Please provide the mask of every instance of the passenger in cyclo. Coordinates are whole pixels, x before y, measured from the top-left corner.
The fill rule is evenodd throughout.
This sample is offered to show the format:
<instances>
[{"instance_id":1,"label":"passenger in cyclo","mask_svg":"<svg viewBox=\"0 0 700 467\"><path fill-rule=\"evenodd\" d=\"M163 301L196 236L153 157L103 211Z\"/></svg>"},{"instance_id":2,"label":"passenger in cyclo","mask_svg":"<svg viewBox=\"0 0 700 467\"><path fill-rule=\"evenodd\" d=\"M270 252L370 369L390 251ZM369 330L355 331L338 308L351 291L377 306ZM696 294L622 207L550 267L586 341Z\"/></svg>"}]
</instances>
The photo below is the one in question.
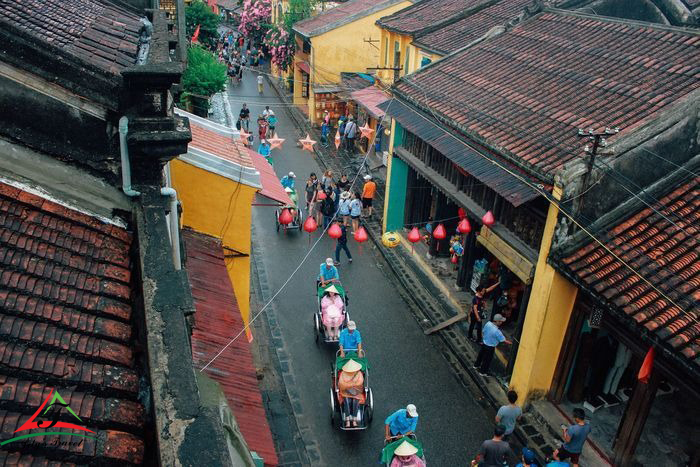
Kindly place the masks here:
<instances>
[{"instance_id":1,"label":"passenger in cyclo","mask_svg":"<svg viewBox=\"0 0 700 467\"><path fill-rule=\"evenodd\" d=\"M403 441L396 449L394 452L394 456L390 465L390 467L426 467L426 462L417 455L418 449L407 441Z\"/></svg>"},{"instance_id":2,"label":"passenger in cyclo","mask_svg":"<svg viewBox=\"0 0 700 467\"><path fill-rule=\"evenodd\" d=\"M339 276L337 268L334 265L333 258L327 258L325 262L320 265L320 273L318 279L319 285L323 287L330 283L335 282L339 282Z\"/></svg>"},{"instance_id":3,"label":"passenger in cyclo","mask_svg":"<svg viewBox=\"0 0 700 467\"><path fill-rule=\"evenodd\" d=\"M347 327L340 332L339 339L339 352L341 357L345 357L346 353L350 355L357 355L361 357L365 355L362 348L362 341L360 333L357 329L355 321L348 321Z\"/></svg>"},{"instance_id":4,"label":"passenger in cyclo","mask_svg":"<svg viewBox=\"0 0 700 467\"><path fill-rule=\"evenodd\" d=\"M344 301L333 284L325 290L323 298L321 300L321 314L322 320L325 330L325 334L327 338L337 339L339 337L340 327L342 324L345 316Z\"/></svg>"},{"instance_id":5,"label":"passenger in cyclo","mask_svg":"<svg viewBox=\"0 0 700 467\"><path fill-rule=\"evenodd\" d=\"M285 206L288 210L289 208L290 213L295 220L296 218L297 213L298 197L296 192L294 189L287 187L285 190L289 197L292 202L292 205L289 205Z\"/></svg>"},{"instance_id":6,"label":"passenger in cyclo","mask_svg":"<svg viewBox=\"0 0 700 467\"><path fill-rule=\"evenodd\" d=\"M342 413L345 417L345 428L357 427L360 419L360 406L365 404L364 375L361 370L362 365L354 360L350 359L343 367L338 378L338 387L341 400Z\"/></svg>"}]
</instances>

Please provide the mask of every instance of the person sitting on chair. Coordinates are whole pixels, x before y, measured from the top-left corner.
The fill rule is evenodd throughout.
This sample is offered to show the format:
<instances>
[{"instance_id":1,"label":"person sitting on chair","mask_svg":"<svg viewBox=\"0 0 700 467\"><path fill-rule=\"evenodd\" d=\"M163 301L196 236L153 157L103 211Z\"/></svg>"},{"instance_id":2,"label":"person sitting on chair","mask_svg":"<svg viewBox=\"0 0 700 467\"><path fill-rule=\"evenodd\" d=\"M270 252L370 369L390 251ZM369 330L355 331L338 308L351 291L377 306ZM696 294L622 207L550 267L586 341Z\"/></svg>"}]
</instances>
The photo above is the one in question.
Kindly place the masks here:
<instances>
[{"instance_id":1,"label":"person sitting on chair","mask_svg":"<svg viewBox=\"0 0 700 467\"><path fill-rule=\"evenodd\" d=\"M325 329L326 337L330 339L336 339L339 337L340 327L344 318L344 303L335 286L331 285L326 291L321 301L321 307L322 321Z\"/></svg>"},{"instance_id":2,"label":"person sitting on chair","mask_svg":"<svg viewBox=\"0 0 700 467\"><path fill-rule=\"evenodd\" d=\"M417 455L418 449L407 441L403 441L396 449L394 452L394 457L389 467L425 467L425 461L423 460Z\"/></svg>"},{"instance_id":3,"label":"person sitting on chair","mask_svg":"<svg viewBox=\"0 0 700 467\"><path fill-rule=\"evenodd\" d=\"M365 404L364 376L361 371L362 365L351 358L343 367L338 378L338 385L339 393L342 399L342 410L345 420L345 427L349 428L350 426L357 427L360 419L360 405Z\"/></svg>"},{"instance_id":4,"label":"person sitting on chair","mask_svg":"<svg viewBox=\"0 0 700 467\"><path fill-rule=\"evenodd\" d=\"M286 186L285 191L289 197L292 202L292 205L287 206L293 219L296 219L298 202L298 199L296 191L291 188L287 187Z\"/></svg>"}]
</instances>

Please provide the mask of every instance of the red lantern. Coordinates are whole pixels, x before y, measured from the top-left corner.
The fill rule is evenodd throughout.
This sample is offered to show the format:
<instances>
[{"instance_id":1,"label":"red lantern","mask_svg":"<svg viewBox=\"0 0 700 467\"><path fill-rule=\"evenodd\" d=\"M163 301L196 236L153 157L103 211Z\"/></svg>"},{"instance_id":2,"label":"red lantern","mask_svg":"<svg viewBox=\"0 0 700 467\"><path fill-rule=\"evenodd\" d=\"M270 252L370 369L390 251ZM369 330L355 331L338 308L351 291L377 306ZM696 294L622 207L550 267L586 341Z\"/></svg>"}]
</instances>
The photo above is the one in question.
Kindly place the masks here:
<instances>
[{"instance_id":1,"label":"red lantern","mask_svg":"<svg viewBox=\"0 0 700 467\"><path fill-rule=\"evenodd\" d=\"M442 223L439 223L433 232L433 237L438 240L441 240L446 238L446 232L445 228Z\"/></svg>"},{"instance_id":2,"label":"red lantern","mask_svg":"<svg viewBox=\"0 0 700 467\"><path fill-rule=\"evenodd\" d=\"M327 197L327 195L322 191L318 191L317 196L317 200L321 201L326 199Z\"/></svg>"},{"instance_id":3,"label":"red lantern","mask_svg":"<svg viewBox=\"0 0 700 467\"><path fill-rule=\"evenodd\" d=\"M303 228L306 232L310 233L314 232L317 228L317 223L313 217L308 217L304 223Z\"/></svg>"},{"instance_id":4,"label":"red lantern","mask_svg":"<svg viewBox=\"0 0 700 467\"><path fill-rule=\"evenodd\" d=\"M457 229L459 233L463 234L467 234L471 231L471 227L469 222L467 218L465 216L459 223Z\"/></svg>"},{"instance_id":5,"label":"red lantern","mask_svg":"<svg viewBox=\"0 0 700 467\"><path fill-rule=\"evenodd\" d=\"M290 212L288 208L284 208L279 215L278 220L280 224L285 225L285 226L289 224L293 221L293 217Z\"/></svg>"},{"instance_id":6,"label":"red lantern","mask_svg":"<svg viewBox=\"0 0 700 467\"><path fill-rule=\"evenodd\" d=\"M412 243L416 243L420 241L421 237L420 233L417 227L413 227L406 238Z\"/></svg>"},{"instance_id":7,"label":"red lantern","mask_svg":"<svg viewBox=\"0 0 700 467\"><path fill-rule=\"evenodd\" d=\"M482 220L483 224L489 227L493 225L495 223L495 219L492 212L489 209L482 218Z\"/></svg>"},{"instance_id":8,"label":"red lantern","mask_svg":"<svg viewBox=\"0 0 700 467\"><path fill-rule=\"evenodd\" d=\"M368 240L368 236L367 232L364 227L361 226L354 234L354 238L358 243L362 243Z\"/></svg>"},{"instance_id":9,"label":"red lantern","mask_svg":"<svg viewBox=\"0 0 700 467\"><path fill-rule=\"evenodd\" d=\"M451 258L451 263L453 264L457 264L458 260L458 259L457 255L452 255Z\"/></svg>"},{"instance_id":10,"label":"red lantern","mask_svg":"<svg viewBox=\"0 0 700 467\"><path fill-rule=\"evenodd\" d=\"M334 222L328 229L327 234L328 232L328 236L334 239L337 239L342 236L342 231L340 227L337 223Z\"/></svg>"}]
</instances>

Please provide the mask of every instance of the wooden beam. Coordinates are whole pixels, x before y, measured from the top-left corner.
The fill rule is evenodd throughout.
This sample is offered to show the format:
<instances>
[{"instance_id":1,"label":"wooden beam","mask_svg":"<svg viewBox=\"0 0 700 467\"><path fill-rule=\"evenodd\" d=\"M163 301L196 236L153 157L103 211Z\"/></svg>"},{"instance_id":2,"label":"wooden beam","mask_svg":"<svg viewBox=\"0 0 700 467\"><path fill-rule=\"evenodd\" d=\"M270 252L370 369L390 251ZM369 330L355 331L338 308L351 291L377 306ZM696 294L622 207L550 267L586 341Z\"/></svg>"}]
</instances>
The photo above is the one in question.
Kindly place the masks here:
<instances>
[{"instance_id":1,"label":"wooden beam","mask_svg":"<svg viewBox=\"0 0 700 467\"><path fill-rule=\"evenodd\" d=\"M459 321L466 319L468 316L468 314L464 312L461 312L451 318L428 329L424 331L424 335L429 335L447 327Z\"/></svg>"}]
</instances>

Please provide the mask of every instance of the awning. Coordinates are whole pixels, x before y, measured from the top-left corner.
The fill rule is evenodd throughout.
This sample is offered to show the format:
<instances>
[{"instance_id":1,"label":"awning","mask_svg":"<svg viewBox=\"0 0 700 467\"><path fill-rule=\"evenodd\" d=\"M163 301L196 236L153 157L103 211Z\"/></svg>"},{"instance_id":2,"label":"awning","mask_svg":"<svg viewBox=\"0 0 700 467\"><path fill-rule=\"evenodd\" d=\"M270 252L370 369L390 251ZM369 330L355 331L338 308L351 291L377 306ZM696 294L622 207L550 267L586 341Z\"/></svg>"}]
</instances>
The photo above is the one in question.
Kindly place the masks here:
<instances>
[{"instance_id":1,"label":"awning","mask_svg":"<svg viewBox=\"0 0 700 467\"><path fill-rule=\"evenodd\" d=\"M296 65L299 69L307 74L310 74L310 68L308 62L302 61L298 61L300 62L296 62Z\"/></svg>"},{"instance_id":2,"label":"awning","mask_svg":"<svg viewBox=\"0 0 700 467\"><path fill-rule=\"evenodd\" d=\"M337 84L314 84L313 87L313 91L315 94L328 93L338 93L346 90L341 86Z\"/></svg>"},{"instance_id":3,"label":"awning","mask_svg":"<svg viewBox=\"0 0 700 467\"><path fill-rule=\"evenodd\" d=\"M250 156L256 169L260 172L260 177L262 188L259 192L261 195L276 202L276 205L293 205L292 201L281 184L273 168L265 158L265 157L252 150L249 150Z\"/></svg>"},{"instance_id":4,"label":"awning","mask_svg":"<svg viewBox=\"0 0 700 467\"><path fill-rule=\"evenodd\" d=\"M365 109L374 119L381 119L385 114L383 110L378 107L378 105L389 100L389 97L382 91L376 87L372 86L352 92L350 97Z\"/></svg>"},{"instance_id":5,"label":"awning","mask_svg":"<svg viewBox=\"0 0 700 467\"><path fill-rule=\"evenodd\" d=\"M394 99L378 105L378 108L384 111L394 118L405 128L416 135L464 170L495 191L516 207L539 196L538 192L506 171L495 164L490 160L456 138L450 133L435 123L433 118L424 115L414 110L405 104ZM511 167L513 171L520 172L517 168ZM532 183L540 183L534 179ZM522 174L526 178L530 178L526 175Z\"/></svg>"}]
</instances>

